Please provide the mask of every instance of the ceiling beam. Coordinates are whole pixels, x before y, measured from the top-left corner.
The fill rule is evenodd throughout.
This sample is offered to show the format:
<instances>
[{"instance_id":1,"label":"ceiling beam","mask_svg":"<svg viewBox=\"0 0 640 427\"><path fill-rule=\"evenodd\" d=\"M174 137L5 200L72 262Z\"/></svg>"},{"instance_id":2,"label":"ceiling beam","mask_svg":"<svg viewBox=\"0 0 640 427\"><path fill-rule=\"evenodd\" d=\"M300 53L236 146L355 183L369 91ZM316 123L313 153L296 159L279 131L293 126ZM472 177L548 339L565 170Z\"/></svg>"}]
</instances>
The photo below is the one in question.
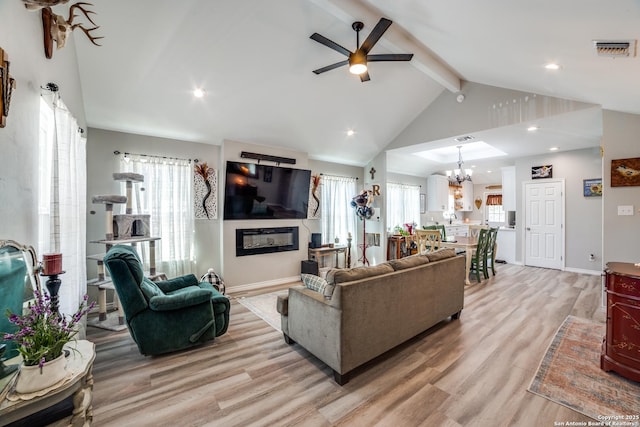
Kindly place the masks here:
<instances>
[{"instance_id":1,"label":"ceiling beam","mask_svg":"<svg viewBox=\"0 0 640 427\"><path fill-rule=\"evenodd\" d=\"M451 92L458 93L461 88L461 79L449 66L438 59L421 43L395 21L379 42L379 43L390 50L396 52L414 53L413 58L409 63ZM308 0L310 1L350 26L352 22L357 21L369 22L372 26L383 16L381 12L361 0L346 1L342 0Z\"/></svg>"}]
</instances>

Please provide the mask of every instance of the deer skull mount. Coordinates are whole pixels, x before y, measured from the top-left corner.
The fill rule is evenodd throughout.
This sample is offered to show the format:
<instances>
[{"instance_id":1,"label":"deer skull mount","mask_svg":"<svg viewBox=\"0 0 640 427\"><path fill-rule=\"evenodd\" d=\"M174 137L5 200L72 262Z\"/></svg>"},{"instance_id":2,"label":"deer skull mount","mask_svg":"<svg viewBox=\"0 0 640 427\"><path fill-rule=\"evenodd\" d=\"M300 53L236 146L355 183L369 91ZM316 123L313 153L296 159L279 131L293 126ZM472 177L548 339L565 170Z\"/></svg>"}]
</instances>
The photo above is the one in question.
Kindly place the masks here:
<instances>
[{"instance_id":1,"label":"deer skull mount","mask_svg":"<svg viewBox=\"0 0 640 427\"><path fill-rule=\"evenodd\" d=\"M27 9L32 10L41 10L44 36L44 42L45 56L50 60L53 55L53 43L55 40L57 49L61 49L65 46L68 35L77 28L83 31L92 43L97 46L101 46L95 41L104 38L92 36L91 32L99 28L90 16L94 12L86 9L87 6L94 6L90 3L82 2L78 2L72 5L69 9L69 16L66 20L64 16L53 13L51 7L53 6L66 3L70 0L23 0ZM94 26L90 28L86 28L82 23L74 23L74 19L78 17L75 10L79 10Z\"/></svg>"}]
</instances>

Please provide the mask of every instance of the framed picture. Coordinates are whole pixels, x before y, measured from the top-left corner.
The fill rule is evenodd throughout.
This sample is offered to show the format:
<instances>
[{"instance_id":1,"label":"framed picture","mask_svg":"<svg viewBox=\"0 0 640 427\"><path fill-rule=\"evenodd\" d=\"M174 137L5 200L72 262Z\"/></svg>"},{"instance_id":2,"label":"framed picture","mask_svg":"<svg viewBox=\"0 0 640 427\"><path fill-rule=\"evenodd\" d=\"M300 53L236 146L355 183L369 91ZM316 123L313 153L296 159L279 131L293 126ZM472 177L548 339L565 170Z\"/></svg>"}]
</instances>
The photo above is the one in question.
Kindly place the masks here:
<instances>
[{"instance_id":1,"label":"framed picture","mask_svg":"<svg viewBox=\"0 0 640 427\"><path fill-rule=\"evenodd\" d=\"M420 212L421 214L425 214L426 212L426 194L422 193L420 195Z\"/></svg>"},{"instance_id":2,"label":"framed picture","mask_svg":"<svg viewBox=\"0 0 640 427\"><path fill-rule=\"evenodd\" d=\"M584 197L602 197L602 178L596 178L594 179L587 179L583 180L583 193Z\"/></svg>"},{"instance_id":3,"label":"framed picture","mask_svg":"<svg viewBox=\"0 0 640 427\"><path fill-rule=\"evenodd\" d=\"M626 159L617 159L611 161L611 187L630 186L640 186L640 158L630 158Z\"/></svg>"},{"instance_id":4,"label":"framed picture","mask_svg":"<svg viewBox=\"0 0 640 427\"><path fill-rule=\"evenodd\" d=\"M552 165L543 165L541 166L535 166L531 168L531 178L534 179L552 178Z\"/></svg>"}]
</instances>

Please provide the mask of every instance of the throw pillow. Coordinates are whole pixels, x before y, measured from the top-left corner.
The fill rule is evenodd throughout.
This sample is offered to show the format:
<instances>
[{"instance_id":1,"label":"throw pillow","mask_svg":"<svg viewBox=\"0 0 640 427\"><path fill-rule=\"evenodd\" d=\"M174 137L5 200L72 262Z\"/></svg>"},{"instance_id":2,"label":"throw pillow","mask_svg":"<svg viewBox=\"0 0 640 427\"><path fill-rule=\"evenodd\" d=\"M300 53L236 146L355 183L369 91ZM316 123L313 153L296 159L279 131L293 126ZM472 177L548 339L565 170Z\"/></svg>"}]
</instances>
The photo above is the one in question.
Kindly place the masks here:
<instances>
[{"instance_id":1,"label":"throw pillow","mask_svg":"<svg viewBox=\"0 0 640 427\"><path fill-rule=\"evenodd\" d=\"M329 284L326 280L318 276L311 274L301 274L301 279L307 288L320 293L327 299L331 298L335 286Z\"/></svg>"},{"instance_id":2,"label":"throw pillow","mask_svg":"<svg viewBox=\"0 0 640 427\"><path fill-rule=\"evenodd\" d=\"M453 248L443 248L434 252L426 254L426 255L429 259L429 261L433 262L444 259L449 258L456 256L455 249Z\"/></svg>"},{"instance_id":3,"label":"throw pillow","mask_svg":"<svg viewBox=\"0 0 640 427\"><path fill-rule=\"evenodd\" d=\"M394 271L393 267L386 262L375 266L366 266L356 267L349 269L337 269L334 273L334 284L345 283L392 272Z\"/></svg>"},{"instance_id":4,"label":"throw pillow","mask_svg":"<svg viewBox=\"0 0 640 427\"><path fill-rule=\"evenodd\" d=\"M403 258L389 261L389 263L396 271L414 267L426 264L430 262L430 258L425 255L414 255L407 257Z\"/></svg>"}]
</instances>

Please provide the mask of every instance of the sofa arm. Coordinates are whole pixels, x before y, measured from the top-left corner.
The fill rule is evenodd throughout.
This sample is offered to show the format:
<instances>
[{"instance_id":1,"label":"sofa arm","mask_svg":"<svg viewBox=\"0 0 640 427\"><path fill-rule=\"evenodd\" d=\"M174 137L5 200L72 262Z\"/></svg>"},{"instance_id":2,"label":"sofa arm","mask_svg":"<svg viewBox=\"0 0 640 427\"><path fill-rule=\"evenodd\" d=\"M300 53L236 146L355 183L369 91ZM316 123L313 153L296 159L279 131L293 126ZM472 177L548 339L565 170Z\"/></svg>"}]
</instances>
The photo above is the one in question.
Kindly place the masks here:
<instances>
[{"instance_id":1,"label":"sofa arm","mask_svg":"<svg viewBox=\"0 0 640 427\"><path fill-rule=\"evenodd\" d=\"M198 280L195 275L191 274L186 275L174 278L165 281L161 281L153 282L165 293L167 293L190 286L198 286Z\"/></svg>"},{"instance_id":2,"label":"sofa arm","mask_svg":"<svg viewBox=\"0 0 640 427\"><path fill-rule=\"evenodd\" d=\"M195 289L192 291L182 292L177 294L153 296L149 301L149 307L155 311L169 311L176 310L204 303L211 301L211 292L204 289Z\"/></svg>"}]
</instances>

